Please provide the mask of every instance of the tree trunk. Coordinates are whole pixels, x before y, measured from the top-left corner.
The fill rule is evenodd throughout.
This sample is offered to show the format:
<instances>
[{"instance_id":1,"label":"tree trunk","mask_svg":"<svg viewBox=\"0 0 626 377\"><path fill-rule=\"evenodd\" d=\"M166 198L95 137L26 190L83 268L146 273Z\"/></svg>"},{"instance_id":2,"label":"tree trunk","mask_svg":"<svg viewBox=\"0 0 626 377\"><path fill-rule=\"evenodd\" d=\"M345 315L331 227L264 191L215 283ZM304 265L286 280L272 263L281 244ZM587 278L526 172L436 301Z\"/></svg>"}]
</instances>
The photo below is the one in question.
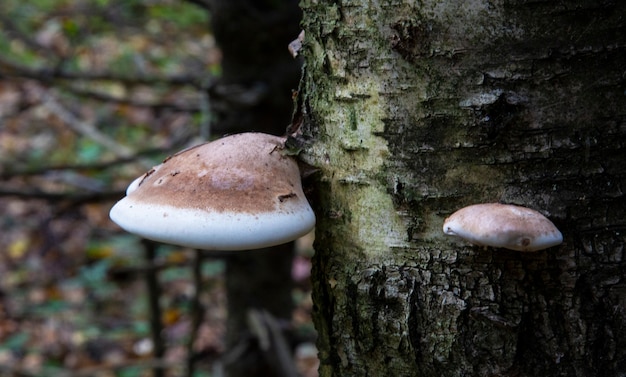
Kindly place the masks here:
<instances>
[{"instance_id":1,"label":"tree trunk","mask_svg":"<svg viewBox=\"0 0 626 377\"><path fill-rule=\"evenodd\" d=\"M212 28L223 55L221 79L210 90L211 109L217 118L212 131L217 134L255 131L283 135L289 123L292 112L292 90L297 88L301 70L299 63L292 58L287 49L288 43L298 35L301 13L296 0L209 0ZM225 368L228 377L249 376L285 376L285 366L271 354L275 348L262 349L251 332L247 322L252 310L264 311L281 320L290 321L293 307L292 298L291 267L293 243L266 249L234 253L226 259L226 283L228 304L227 345L230 362Z\"/></svg>"},{"instance_id":2,"label":"tree trunk","mask_svg":"<svg viewBox=\"0 0 626 377\"><path fill-rule=\"evenodd\" d=\"M322 376L593 376L626 375L626 199L623 192L626 181L626 28L626 3L621 1L488 1L425 0L339 1L305 0L301 5L304 11L306 74L301 95L305 117L302 136L309 141L300 157L319 169L312 185L318 219L313 276L315 313ZM442 234L443 219L462 206L483 202L506 202L537 209L551 219L564 234L564 244L539 252L521 252L473 246Z\"/></svg>"}]
</instances>

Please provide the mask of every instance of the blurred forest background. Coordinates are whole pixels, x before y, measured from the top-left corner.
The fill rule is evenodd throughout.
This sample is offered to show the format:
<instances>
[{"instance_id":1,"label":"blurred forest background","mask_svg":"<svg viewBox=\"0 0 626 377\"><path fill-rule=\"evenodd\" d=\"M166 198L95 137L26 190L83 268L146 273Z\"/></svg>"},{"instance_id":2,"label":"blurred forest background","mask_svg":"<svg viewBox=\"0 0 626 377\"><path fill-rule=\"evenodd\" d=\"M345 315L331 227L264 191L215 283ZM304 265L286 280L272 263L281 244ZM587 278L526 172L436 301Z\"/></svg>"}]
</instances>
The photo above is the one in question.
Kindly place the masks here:
<instances>
[{"instance_id":1,"label":"blurred forest background","mask_svg":"<svg viewBox=\"0 0 626 377\"><path fill-rule=\"evenodd\" d=\"M223 261L207 252L201 259L195 250L158 244L152 260L146 258L142 241L120 230L107 218L111 205L122 196L128 183L171 153L209 138L213 113L206 92L221 72L221 53L210 30L210 13L195 1L163 0L2 0L0 4L0 376L151 376L155 367L162 367L166 376L212 376L223 353L226 311ZM308 280L310 240L300 241L293 269L295 310L290 328L314 338L310 316L311 305ZM302 343L296 352L296 364L302 376L316 376L316 352L312 343ZM150 295L160 304L160 337L155 337ZM157 278L161 292L150 287L150 280ZM155 357L155 347L161 348L162 358ZM188 368L189 361L195 361L195 368Z\"/></svg>"}]
</instances>

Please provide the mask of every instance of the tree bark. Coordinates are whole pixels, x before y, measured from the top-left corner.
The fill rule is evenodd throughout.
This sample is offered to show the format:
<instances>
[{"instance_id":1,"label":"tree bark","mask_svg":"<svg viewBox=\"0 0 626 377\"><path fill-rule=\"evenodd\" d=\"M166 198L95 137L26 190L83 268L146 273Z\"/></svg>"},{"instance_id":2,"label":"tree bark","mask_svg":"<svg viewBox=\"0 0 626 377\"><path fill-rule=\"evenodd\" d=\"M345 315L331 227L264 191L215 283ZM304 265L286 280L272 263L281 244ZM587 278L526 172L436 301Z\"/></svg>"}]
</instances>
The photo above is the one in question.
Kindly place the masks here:
<instances>
[{"instance_id":1,"label":"tree bark","mask_svg":"<svg viewBox=\"0 0 626 377\"><path fill-rule=\"evenodd\" d=\"M539 376L613 376L626 374L626 198L623 192L626 181L625 149L626 145L626 3L618 1L455 1L425 0L339 1L303 0L306 70L302 92L303 138L309 142L300 157L319 170L312 185L318 219L313 270L314 320L319 334L320 376ZM462 206L483 202L506 202L533 208L548 216L564 234L564 244L536 253L476 247L442 234L443 219Z\"/></svg>"}]
</instances>

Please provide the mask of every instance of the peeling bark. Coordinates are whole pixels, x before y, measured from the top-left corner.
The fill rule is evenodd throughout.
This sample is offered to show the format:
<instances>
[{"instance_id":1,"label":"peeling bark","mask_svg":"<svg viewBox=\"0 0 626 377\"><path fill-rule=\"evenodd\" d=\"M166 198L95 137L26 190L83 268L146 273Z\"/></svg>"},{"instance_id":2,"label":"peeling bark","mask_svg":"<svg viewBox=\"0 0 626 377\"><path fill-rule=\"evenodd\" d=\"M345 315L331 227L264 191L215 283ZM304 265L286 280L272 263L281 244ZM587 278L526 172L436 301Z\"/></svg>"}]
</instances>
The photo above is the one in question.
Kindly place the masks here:
<instances>
[{"instance_id":1,"label":"peeling bark","mask_svg":"<svg viewBox=\"0 0 626 377\"><path fill-rule=\"evenodd\" d=\"M301 158L320 169L313 184L318 222L313 277L316 327L319 333L320 375L519 376L613 376L626 374L626 263L623 256L626 239L626 152L626 3L617 1L390 1L311 1L303 1L306 59L303 100L305 113L304 135L311 139ZM533 253L475 247L442 235L441 226L445 217L464 205L498 201L534 208L550 218L564 234L564 245Z\"/></svg>"}]
</instances>

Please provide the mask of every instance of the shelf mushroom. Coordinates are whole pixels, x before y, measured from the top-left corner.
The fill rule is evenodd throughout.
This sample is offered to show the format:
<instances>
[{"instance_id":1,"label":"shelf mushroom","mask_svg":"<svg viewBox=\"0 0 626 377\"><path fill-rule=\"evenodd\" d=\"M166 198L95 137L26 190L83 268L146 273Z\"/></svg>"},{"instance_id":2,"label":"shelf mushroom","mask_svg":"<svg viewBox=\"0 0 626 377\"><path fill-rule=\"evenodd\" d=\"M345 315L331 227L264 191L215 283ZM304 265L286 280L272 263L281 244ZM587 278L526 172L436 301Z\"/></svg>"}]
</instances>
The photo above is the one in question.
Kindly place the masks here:
<instances>
[{"instance_id":1,"label":"shelf mushroom","mask_svg":"<svg viewBox=\"0 0 626 377\"><path fill-rule=\"evenodd\" d=\"M115 204L110 211L110 218L125 230L151 240L208 250L243 250L263 248L289 242L309 232L315 226L315 216L303 192L297 162L282 152L285 139L261 133L243 133L229 136L184 150L168 158L163 162L132 182L128 187L125 197Z\"/></svg>"},{"instance_id":2,"label":"shelf mushroom","mask_svg":"<svg viewBox=\"0 0 626 377\"><path fill-rule=\"evenodd\" d=\"M519 251L537 251L561 244L563 239L561 233L551 221L535 210L519 206L496 203L486 203L468 206L456 211L444 221L443 230L445 234L459 237L476 245L498 247Z\"/></svg>"}]
</instances>

